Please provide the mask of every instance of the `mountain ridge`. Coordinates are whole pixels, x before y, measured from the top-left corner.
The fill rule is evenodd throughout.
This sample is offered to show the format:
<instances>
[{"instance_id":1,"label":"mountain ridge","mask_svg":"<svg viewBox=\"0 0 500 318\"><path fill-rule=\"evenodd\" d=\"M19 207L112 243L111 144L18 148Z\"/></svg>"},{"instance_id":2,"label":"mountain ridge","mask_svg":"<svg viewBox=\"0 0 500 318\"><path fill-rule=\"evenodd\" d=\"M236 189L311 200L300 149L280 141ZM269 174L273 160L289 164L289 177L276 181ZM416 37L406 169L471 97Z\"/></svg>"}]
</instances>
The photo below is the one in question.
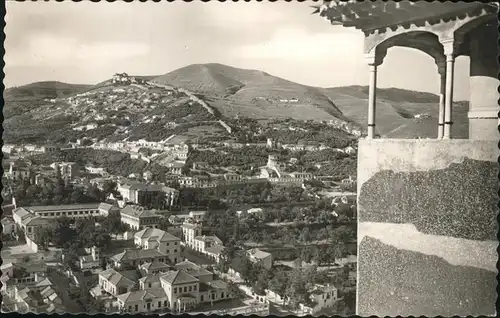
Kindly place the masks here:
<instances>
[{"instance_id":1,"label":"mountain ridge","mask_svg":"<svg viewBox=\"0 0 500 318\"><path fill-rule=\"evenodd\" d=\"M293 118L297 120L314 120L319 121L338 120L346 122L364 129L367 118L367 109L368 87L359 85L325 88L303 85L257 70L237 68L217 63L192 64L161 75L134 76L158 84L164 84L188 90L192 92L223 116L227 118L244 117L256 119L283 118ZM437 131L437 107L439 98L436 94L396 88L378 88L377 93L377 105L376 116L378 133L382 136L397 138L401 137L408 138L433 138ZM16 94L12 94L13 88L22 92L16 96L35 98L52 98L85 92L112 84L109 79L96 85L69 84L60 82L36 82L23 86L7 89L4 94L7 101L15 100ZM466 102L456 102L454 118L458 132L454 134L461 138L466 138L468 134L466 112ZM49 96L43 96L44 91ZM48 87L52 83L53 88ZM28 92L31 88L32 94Z\"/></svg>"}]
</instances>

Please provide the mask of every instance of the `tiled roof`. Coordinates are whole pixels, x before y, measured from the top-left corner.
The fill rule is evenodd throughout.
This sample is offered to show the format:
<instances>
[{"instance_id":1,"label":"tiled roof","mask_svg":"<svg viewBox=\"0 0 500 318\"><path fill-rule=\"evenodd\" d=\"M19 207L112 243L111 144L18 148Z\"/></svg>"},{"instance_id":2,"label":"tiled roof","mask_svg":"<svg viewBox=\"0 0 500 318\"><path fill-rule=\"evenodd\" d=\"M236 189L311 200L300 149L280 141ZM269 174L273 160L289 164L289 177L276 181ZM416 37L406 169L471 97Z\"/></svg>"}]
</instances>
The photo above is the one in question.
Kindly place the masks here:
<instances>
[{"instance_id":1,"label":"tiled roof","mask_svg":"<svg viewBox=\"0 0 500 318\"><path fill-rule=\"evenodd\" d=\"M219 245L215 245L210 247L205 248L205 251L215 255L221 255L224 249L224 246Z\"/></svg>"},{"instance_id":2,"label":"tiled roof","mask_svg":"<svg viewBox=\"0 0 500 318\"><path fill-rule=\"evenodd\" d=\"M67 210L91 209L98 209L100 203L89 203L87 204L83 204L61 205L39 206L33 206L27 207L25 208L33 213L38 212L50 211Z\"/></svg>"},{"instance_id":3,"label":"tiled roof","mask_svg":"<svg viewBox=\"0 0 500 318\"><path fill-rule=\"evenodd\" d=\"M175 265L175 268L180 271L183 271L188 274L196 278L207 275L213 275L213 273L198 265L192 262L188 261L184 261Z\"/></svg>"},{"instance_id":4,"label":"tiled roof","mask_svg":"<svg viewBox=\"0 0 500 318\"><path fill-rule=\"evenodd\" d=\"M263 259L270 256L271 254L267 252L265 252L259 249L255 248L247 251L249 254L250 255L257 259Z\"/></svg>"},{"instance_id":5,"label":"tiled roof","mask_svg":"<svg viewBox=\"0 0 500 318\"><path fill-rule=\"evenodd\" d=\"M111 204L107 203L100 203L98 207L99 209L109 211L113 209L113 208L117 208L115 207Z\"/></svg>"},{"instance_id":6,"label":"tiled roof","mask_svg":"<svg viewBox=\"0 0 500 318\"><path fill-rule=\"evenodd\" d=\"M162 269L169 268L170 266L163 262L150 262L143 264L141 267L149 271Z\"/></svg>"},{"instance_id":7,"label":"tiled roof","mask_svg":"<svg viewBox=\"0 0 500 318\"><path fill-rule=\"evenodd\" d=\"M40 293L42 297L46 298L54 294L55 293L56 293L54 289L52 287L48 286L47 287L43 289Z\"/></svg>"},{"instance_id":8,"label":"tiled roof","mask_svg":"<svg viewBox=\"0 0 500 318\"><path fill-rule=\"evenodd\" d=\"M166 273L161 276L161 279L171 284L171 285L182 284L192 283L199 282L197 278L192 276L181 270L174 270L176 271L171 271Z\"/></svg>"},{"instance_id":9,"label":"tiled roof","mask_svg":"<svg viewBox=\"0 0 500 318\"><path fill-rule=\"evenodd\" d=\"M198 236L194 238L197 240L207 242L214 242L220 245L222 244L222 241L216 236L208 236L202 235L204 236Z\"/></svg>"},{"instance_id":10,"label":"tiled roof","mask_svg":"<svg viewBox=\"0 0 500 318\"><path fill-rule=\"evenodd\" d=\"M52 220L45 218L39 217L33 216L35 217L30 217L22 220L23 225L28 226L39 226L47 225L54 222Z\"/></svg>"},{"instance_id":11,"label":"tiled roof","mask_svg":"<svg viewBox=\"0 0 500 318\"><path fill-rule=\"evenodd\" d=\"M23 219L32 215L32 214L25 209L26 208L21 207L20 208L14 209L12 213L18 216L22 219Z\"/></svg>"},{"instance_id":12,"label":"tiled roof","mask_svg":"<svg viewBox=\"0 0 500 318\"><path fill-rule=\"evenodd\" d=\"M163 298L167 297L165 291L161 288L155 288L157 289L142 290L134 291L123 294L117 296L117 299L125 303L131 303L147 299L152 299Z\"/></svg>"},{"instance_id":13,"label":"tiled roof","mask_svg":"<svg viewBox=\"0 0 500 318\"><path fill-rule=\"evenodd\" d=\"M145 217L154 217L152 216L160 217L153 212L154 211L144 209L144 208L138 206L128 205L121 209L120 213L138 218Z\"/></svg>"},{"instance_id":14,"label":"tiled roof","mask_svg":"<svg viewBox=\"0 0 500 318\"><path fill-rule=\"evenodd\" d=\"M160 278L158 274L150 274L146 276L139 279L140 282L145 283L159 282L160 280Z\"/></svg>"},{"instance_id":15,"label":"tiled roof","mask_svg":"<svg viewBox=\"0 0 500 318\"><path fill-rule=\"evenodd\" d=\"M214 280L209 282L208 281L208 285L213 288L216 289L226 289L228 288L228 284L221 280Z\"/></svg>"},{"instance_id":16,"label":"tiled roof","mask_svg":"<svg viewBox=\"0 0 500 318\"><path fill-rule=\"evenodd\" d=\"M35 287L44 287L51 286L54 284L47 278L44 279L35 285Z\"/></svg>"},{"instance_id":17,"label":"tiled roof","mask_svg":"<svg viewBox=\"0 0 500 318\"><path fill-rule=\"evenodd\" d=\"M148 227L136 233L134 236L138 238L150 240L152 237L156 237L156 239L154 239L160 242L180 241L180 239L169 233L163 230L150 228Z\"/></svg>"},{"instance_id":18,"label":"tiled roof","mask_svg":"<svg viewBox=\"0 0 500 318\"><path fill-rule=\"evenodd\" d=\"M135 270L119 272L111 268L110 268L98 274L103 277L107 280L112 284L118 287L122 286L126 287L135 285L135 281L138 277L138 276Z\"/></svg>"},{"instance_id":19,"label":"tiled roof","mask_svg":"<svg viewBox=\"0 0 500 318\"><path fill-rule=\"evenodd\" d=\"M113 260L120 261L135 260L139 259L164 256L165 255L155 249L144 250L142 249L127 249L120 253L113 256L112 257Z\"/></svg>"}]
</instances>

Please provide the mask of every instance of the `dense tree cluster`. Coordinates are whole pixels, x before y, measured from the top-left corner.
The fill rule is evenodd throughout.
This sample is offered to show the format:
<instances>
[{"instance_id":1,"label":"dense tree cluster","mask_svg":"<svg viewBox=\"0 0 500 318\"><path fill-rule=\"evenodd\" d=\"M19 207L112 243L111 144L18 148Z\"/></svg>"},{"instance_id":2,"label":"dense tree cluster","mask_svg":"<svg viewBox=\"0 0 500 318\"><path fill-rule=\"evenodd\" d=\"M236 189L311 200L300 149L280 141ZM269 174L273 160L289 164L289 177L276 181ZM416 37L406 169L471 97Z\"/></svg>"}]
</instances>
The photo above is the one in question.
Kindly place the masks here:
<instances>
[{"instance_id":1,"label":"dense tree cluster","mask_svg":"<svg viewBox=\"0 0 500 318\"><path fill-rule=\"evenodd\" d=\"M106 193L93 186L85 189L68 184L61 180L54 183L49 182L42 185L31 184L28 182L24 182L18 185L14 190L14 197L16 198L18 205L24 206L62 204L85 203L100 202L105 201Z\"/></svg>"},{"instance_id":2,"label":"dense tree cluster","mask_svg":"<svg viewBox=\"0 0 500 318\"><path fill-rule=\"evenodd\" d=\"M70 162L76 162L81 167L91 164L101 167L106 168L109 173L114 175L127 176L133 173L142 175L148 165L145 161L137 159L131 159L129 154L123 153L117 151L97 149L86 148L84 149L70 149L61 151L54 153L48 153L36 155L29 158L34 164L48 165L54 162L59 162L63 161Z\"/></svg>"},{"instance_id":3,"label":"dense tree cluster","mask_svg":"<svg viewBox=\"0 0 500 318\"><path fill-rule=\"evenodd\" d=\"M65 255L65 260L68 265L74 265L78 258L79 254L79 249L95 246L103 250L107 249L111 241L110 233L108 229L96 223L96 218L78 219L74 221L66 217L62 217L54 220L53 226L41 229L36 236L36 240L41 246L47 248L50 244L69 250Z\"/></svg>"},{"instance_id":4,"label":"dense tree cluster","mask_svg":"<svg viewBox=\"0 0 500 318\"><path fill-rule=\"evenodd\" d=\"M263 218L254 216L244 217L238 217L235 211L231 209L225 211L215 210L209 210L205 216L205 225L212 233L216 235L226 244L230 242L249 242L269 244L278 244L296 245L316 241L341 242L348 243L356 239L356 231L355 224L348 220L344 219L342 223L340 218L335 218L329 213L325 213L319 209L315 212L310 208L299 208L289 206L267 212L265 208ZM274 217L276 221L290 221L301 222L285 226L270 226L265 223ZM295 217L288 219L279 219L280 210L284 213L294 213ZM304 223L304 216L315 223Z\"/></svg>"}]
</instances>

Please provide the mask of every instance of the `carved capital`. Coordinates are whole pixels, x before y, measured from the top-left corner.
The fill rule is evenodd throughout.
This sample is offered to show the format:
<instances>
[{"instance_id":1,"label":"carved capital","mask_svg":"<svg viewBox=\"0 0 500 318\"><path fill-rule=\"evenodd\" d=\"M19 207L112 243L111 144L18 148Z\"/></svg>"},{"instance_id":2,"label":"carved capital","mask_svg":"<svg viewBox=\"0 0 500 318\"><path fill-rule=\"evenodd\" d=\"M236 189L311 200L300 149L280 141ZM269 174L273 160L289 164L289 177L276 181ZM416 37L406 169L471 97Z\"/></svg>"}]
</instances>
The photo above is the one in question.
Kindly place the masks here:
<instances>
[{"instance_id":1,"label":"carved capital","mask_svg":"<svg viewBox=\"0 0 500 318\"><path fill-rule=\"evenodd\" d=\"M442 76L445 76L446 72L446 58L444 56L441 58L435 59L436 64L438 69L438 73Z\"/></svg>"},{"instance_id":2,"label":"carved capital","mask_svg":"<svg viewBox=\"0 0 500 318\"><path fill-rule=\"evenodd\" d=\"M386 50L380 50L376 48L377 49L372 50L372 52L368 53L365 54L365 60L369 66L378 66L382 64L387 52Z\"/></svg>"}]
</instances>

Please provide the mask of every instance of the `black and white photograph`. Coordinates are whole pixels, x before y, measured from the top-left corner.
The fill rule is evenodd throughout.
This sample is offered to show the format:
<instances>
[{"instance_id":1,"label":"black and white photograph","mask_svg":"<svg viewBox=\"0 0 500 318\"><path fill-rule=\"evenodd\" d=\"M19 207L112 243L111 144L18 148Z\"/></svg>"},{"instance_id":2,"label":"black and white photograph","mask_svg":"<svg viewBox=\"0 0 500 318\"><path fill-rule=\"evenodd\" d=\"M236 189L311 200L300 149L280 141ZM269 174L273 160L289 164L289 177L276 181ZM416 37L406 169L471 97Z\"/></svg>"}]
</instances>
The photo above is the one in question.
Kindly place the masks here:
<instances>
[{"instance_id":1,"label":"black and white photograph","mask_svg":"<svg viewBox=\"0 0 500 318\"><path fill-rule=\"evenodd\" d=\"M497 287L499 184L499 122L498 2L287 0L267 1L8 1L4 3L1 216L1 315L29 314L237 315L278 316L496 316Z\"/></svg>"}]
</instances>

